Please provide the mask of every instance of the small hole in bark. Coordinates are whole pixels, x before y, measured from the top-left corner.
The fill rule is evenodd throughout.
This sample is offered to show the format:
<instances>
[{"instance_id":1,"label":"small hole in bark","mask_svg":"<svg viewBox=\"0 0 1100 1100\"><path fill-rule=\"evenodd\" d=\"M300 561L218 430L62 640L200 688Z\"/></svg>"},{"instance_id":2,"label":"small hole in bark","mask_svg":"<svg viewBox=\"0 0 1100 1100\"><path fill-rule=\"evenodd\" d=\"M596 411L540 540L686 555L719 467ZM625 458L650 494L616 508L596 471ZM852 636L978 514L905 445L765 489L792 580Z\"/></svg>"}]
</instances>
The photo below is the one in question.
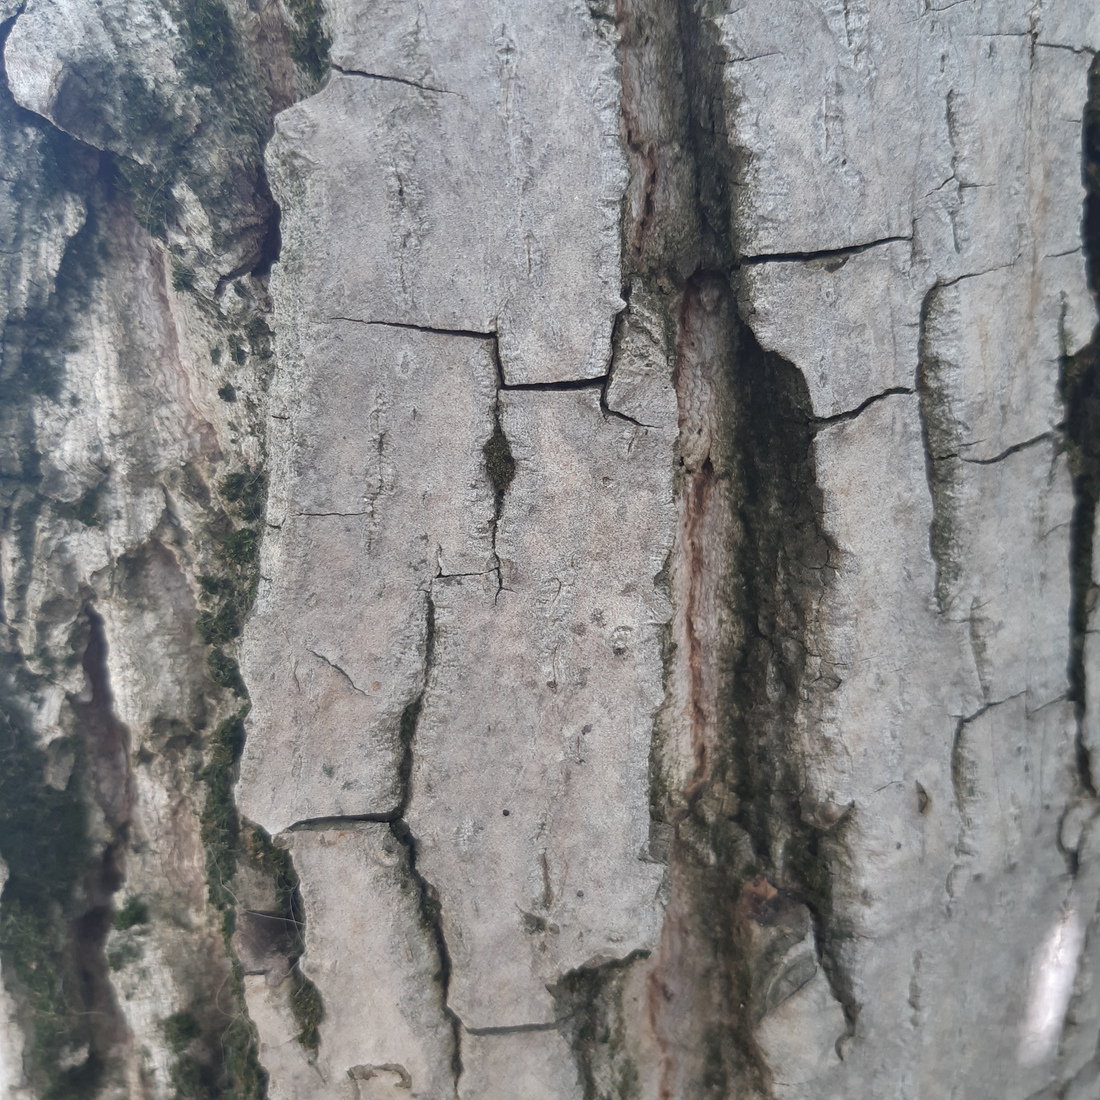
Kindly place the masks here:
<instances>
[{"instance_id":1,"label":"small hole in bark","mask_svg":"<svg viewBox=\"0 0 1100 1100\"><path fill-rule=\"evenodd\" d=\"M917 781L916 786L918 806L918 812L922 815L926 813L931 803L931 799L924 787Z\"/></svg>"}]
</instances>

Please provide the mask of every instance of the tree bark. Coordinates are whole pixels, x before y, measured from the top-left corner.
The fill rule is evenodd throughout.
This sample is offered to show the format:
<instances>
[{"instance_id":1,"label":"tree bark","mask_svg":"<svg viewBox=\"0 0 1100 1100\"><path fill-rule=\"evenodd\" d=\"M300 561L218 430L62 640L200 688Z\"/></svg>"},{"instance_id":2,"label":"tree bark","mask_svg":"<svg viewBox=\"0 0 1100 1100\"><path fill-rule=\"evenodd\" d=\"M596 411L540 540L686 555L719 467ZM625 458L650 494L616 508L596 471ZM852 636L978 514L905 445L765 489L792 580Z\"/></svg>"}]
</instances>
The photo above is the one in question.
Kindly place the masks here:
<instances>
[{"instance_id":1,"label":"tree bark","mask_svg":"<svg viewBox=\"0 0 1100 1100\"><path fill-rule=\"evenodd\" d=\"M1093 774L1100 741L1094 536L1100 490L1100 344L1094 294L1100 239L1100 16L1082 0L992 5L689 0L248 0L0 0L4 78L0 85L2 748L0 752L0 1095L17 1100L63 1097L312 1100L676 1100L966 1097L1087 1099L1100 1091L1100 808Z\"/></svg>"}]
</instances>

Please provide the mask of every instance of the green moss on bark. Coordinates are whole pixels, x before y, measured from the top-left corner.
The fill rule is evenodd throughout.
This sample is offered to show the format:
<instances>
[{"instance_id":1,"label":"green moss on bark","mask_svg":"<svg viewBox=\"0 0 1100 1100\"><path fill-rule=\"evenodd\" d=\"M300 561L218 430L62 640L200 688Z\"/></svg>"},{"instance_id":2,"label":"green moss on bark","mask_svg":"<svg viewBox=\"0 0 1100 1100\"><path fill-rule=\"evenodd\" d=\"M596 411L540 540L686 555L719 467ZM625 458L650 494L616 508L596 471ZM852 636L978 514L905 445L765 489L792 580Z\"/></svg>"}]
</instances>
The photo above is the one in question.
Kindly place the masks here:
<instances>
[{"instance_id":1,"label":"green moss on bark","mask_svg":"<svg viewBox=\"0 0 1100 1100\"><path fill-rule=\"evenodd\" d=\"M91 859L86 810L80 794L84 755L76 745L77 764L65 790L58 791L45 783L47 755L38 747L27 717L6 689L0 695L0 850L10 873L0 898L0 949L5 975L21 1007L21 1018L30 1039L30 1074L43 1097L88 1097L100 1078L103 1067L60 1069L66 1053L88 1042L88 1025L74 992L77 986L67 926L78 910L75 895Z\"/></svg>"},{"instance_id":2,"label":"green moss on bark","mask_svg":"<svg viewBox=\"0 0 1100 1100\"><path fill-rule=\"evenodd\" d=\"M329 70L331 41L324 25L324 8L322 0L287 0L292 17L290 32L290 50L293 61L315 86Z\"/></svg>"}]
</instances>

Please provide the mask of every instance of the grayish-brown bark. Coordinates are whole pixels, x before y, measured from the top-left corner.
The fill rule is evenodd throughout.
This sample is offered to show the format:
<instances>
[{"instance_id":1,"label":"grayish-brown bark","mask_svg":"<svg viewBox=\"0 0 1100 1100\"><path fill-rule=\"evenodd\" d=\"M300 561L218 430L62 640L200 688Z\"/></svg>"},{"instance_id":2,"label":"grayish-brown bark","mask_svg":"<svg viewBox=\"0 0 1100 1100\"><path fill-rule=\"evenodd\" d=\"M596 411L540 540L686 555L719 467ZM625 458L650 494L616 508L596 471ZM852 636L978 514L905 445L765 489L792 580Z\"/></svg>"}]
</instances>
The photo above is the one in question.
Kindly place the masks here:
<instances>
[{"instance_id":1,"label":"grayish-brown bark","mask_svg":"<svg viewBox=\"0 0 1100 1100\"><path fill-rule=\"evenodd\" d=\"M493 1100L715 1100L727 1098L1094 1097L1100 1085L1100 871L1094 762L1100 749L1093 536L1100 485L1100 365L1088 261L1100 246L1100 15L1080 0L971 4L677 0L179 0L4 0L0 118L2 734L0 765L0 1092L14 1100L72 1097Z\"/></svg>"}]
</instances>

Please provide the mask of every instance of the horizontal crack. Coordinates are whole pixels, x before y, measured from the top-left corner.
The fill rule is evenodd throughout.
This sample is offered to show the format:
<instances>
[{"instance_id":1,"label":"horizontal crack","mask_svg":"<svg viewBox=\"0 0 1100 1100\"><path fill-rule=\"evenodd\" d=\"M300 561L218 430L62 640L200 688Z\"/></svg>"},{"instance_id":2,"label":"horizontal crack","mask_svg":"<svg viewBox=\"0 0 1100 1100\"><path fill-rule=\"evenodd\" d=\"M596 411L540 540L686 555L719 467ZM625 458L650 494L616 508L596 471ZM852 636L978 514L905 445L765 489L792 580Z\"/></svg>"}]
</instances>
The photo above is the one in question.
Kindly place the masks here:
<instances>
[{"instance_id":1,"label":"horizontal crack","mask_svg":"<svg viewBox=\"0 0 1100 1100\"><path fill-rule=\"evenodd\" d=\"M481 332L472 330L443 328L395 321L375 320L342 316L332 316L324 319L328 322L340 321L365 325L403 329L423 332L431 334L483 340L496 340L496 334L492 332Z\"/></svg>"},{"instance_id":2,"label":"horizontal crack","mask_svg":"<svg viewBox=\"0 0 1100 1100\"><path fill-rule=\"evenodd\" d=\"M1027 712L1030 715L1035 715L1048 707L1054 706L1072 701L1068 692L1063 692L1034 707L1028 705ZM1019 693L1025 695L1030 693L1026 691Z\"/></svg>"},{"instance_id":3,"label":"horizontal crack","mask_svg":"<svg viewBox=\"0 0 1100 1100\"><path fill-rule=\"evenodd\" d=\"M1001 699L991 701L982 705L979 709L969 716L955 716L960 726L969 725L990 711L1027 695L1026 689L1007 696Z\"/></svg>"},{"instance_id":4,"label":"horizontal crack","mask_svg":"<svg viewBox=\"0 0 1100 1100\"><path fill-rule=\"evenodd\" d=\"M974 459L959 455L960 461L977 465L992 465L1014 454L1040 443L1053 440L1054 436L1053 432L1048 431L1030 439L1011 446L994 457L983 459Z\"/></svg>"},{"instance_id":5,"label":"horizontal crack","mask_svg":"<svg viewBox=\"0 0 1100 1100\"><path fill-rule=\"evenodd\" d=\"M346 69L334 64L332 69L346 76L354 76L384 82L394 83L437 94L461 95L451 90L425 85L408 79L390 75L372 73L360 70Z\"/></svg>"},{"instance_id":6,"label":"horizontal crack","mask_svg":"<svg viewBox=\"0 0 1100 1100\"><path fill-rule=\"evenodd\" d=\"M892 236L856 245L833 249L815 251L760 254L739 257L739 265L756 265L774 262L805 262L835 258L844 258L862 253L873 248L893 243L911 243L914 238L910 236Z\"/></svg>"},{"instance_id":7,"label":"horizontal crack","mask_svg":"<svg viewBox=\"0 0 1100 1100\"><path fill-rule=\"evenodd\" d=\"M904 395L912 396L917 391L906 387L893 387L866 399L860 405L853 409L826 417L812 418L809 422L813 430L819 430L834 424L855 419L861 415L867 408L891 396Z\"/></svg>"},{"instance_id":8,"label":"horizontal crack","mask_svg":"<svg viewBox=\"0 0 1100 1100\"><path fill-rule=\"evenodd\" d=\"M368 511L346 512L331 511L333 512L297 512L293 514L297 517L341 517L350 518L366 516L372 514Z\"/></svg>"},{"instance_id":9,"label":"horizontal crack","mask_svg":"<svg viewBox=\"0 0 1100 1100\"><path fill-rule=\"evenodd\" d=\"M579 391L600 388L600 409L605 417L614 417L641 428L652 429L657 426L644 423L626 414L611 408L607 403L606 396L607 387L610 381L610 374L583 379L572 379L553 382L519 383L498 383L498 390L502 392L562 392Z\"/></svg>"},{"instance_id":10,"label":"horizontal crack","mask_svg":"<svg viewBox=\"0 0 1100 1100\"><path fill-rule=\"evenodd\" d=\"M936 290L953 286L960 282L968 279L981 277L995 272L1012 268L1015 263L1015 259L1006 264L1000 264L981 271L964 273L954 277L937 282L929 289L929 293Z\"/></svg>"},{"instance_id":11,"label":"horizontal crack","mask_svg":"<svg viewBox=\"0 0 1100 1100\"><path fill-rule=\"evenodd\" d=\"M295 832L318 831L332 829L337 829L358 823L392 824L397 818L397 809L388 813L334 816L305 819L295 822L286 828L283 832Z\"/></svg>"},{"instance_id":12,"label":"horizontal crack","mask_svg":"<svg viewBox=\"0 0 1100 1100\"><path fill-rule=\"evenodd\" d=\"M749 63L757 60L775 57L784 57L783 53L779 51L773 51L765 53L742 57L731 57L726 63L727 67L737 64Z\"/></svg>"},{"instance_id":13,"label":"horizontal crack","mask_svg":"<svg viewBox=\"0 0 1100 1100\"><path fill-rule=\"evenodd\" d=\"M1087 47L1074 47L1065 43L1060 43L1036 41L1034 46L1038 47L1063 50L1077 55L1086 54L1093 54L1094 51Z\"/></svg>"},{"instance_id":14,"label":"horizontal crack","mask_svg":"<svg viewBox=\"0 0 1100 1100\"><path fill-rule=\"evenodd\" d=\"M506 1035L551 1031L556 1030L562 1021L555 1021L549 1023L483 1027L479 1028L464 1026L464 1030L469 1034L475 1036L483 1036Z\"/></svg>"},{"instance_id":15,"label":"horizontal crack","mask_svg":"<svg viewBox=\"0 0 1100 1100\"><path fill-rule=\"evenodd\" d=\"M499 389L506 391L525 391L546 392L579 390L604 387L608 380L607 374L593 378L573 379L551 382L513 383L501 383Z\"/></svg>"}]
</instances>

